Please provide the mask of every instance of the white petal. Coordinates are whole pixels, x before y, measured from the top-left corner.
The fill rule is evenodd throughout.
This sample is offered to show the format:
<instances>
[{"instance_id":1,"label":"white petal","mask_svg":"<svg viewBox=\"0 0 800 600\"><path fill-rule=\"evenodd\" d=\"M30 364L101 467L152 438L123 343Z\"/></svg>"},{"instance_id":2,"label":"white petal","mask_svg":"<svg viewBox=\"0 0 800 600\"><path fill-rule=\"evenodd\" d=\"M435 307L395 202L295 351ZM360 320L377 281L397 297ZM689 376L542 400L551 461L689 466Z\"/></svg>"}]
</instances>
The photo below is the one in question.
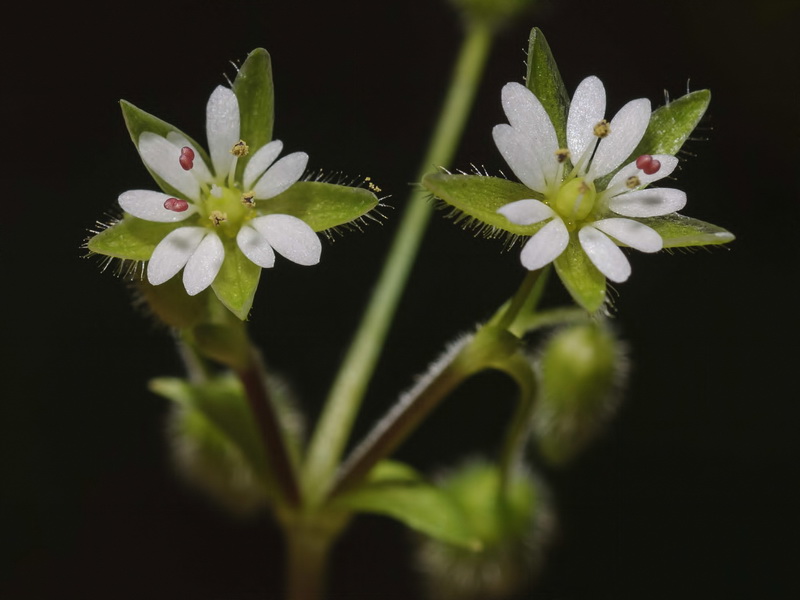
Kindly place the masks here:
<instances>
[{"instance_id":1,"label":"white petal","mask_svg":"<svg viewBox=\"0 0 800 600\"><path fill-rule=\"evenodd\" d=\"M493 128L493 138L498 149L511 169L521 182L531 189L544 193L547 189L544 172L537 156L533 149L533 142L529 139L524 138L517 130L506 124L500 124Z\"/></svg>"},{"instance_id":2,"label":"white petal","mask_svg":"<svg viewBox=\"0 0 800 600\"><path fill-rule=\"evenodd\" d=\"M608 205L611 211L623 216L634 217L647 217L662 216L682 209L686 203L686 194L680 190L669 188L649 188L617 195L611 198Z\"/></svg>"},{"instance_id":3,"label":"white petal","mask_svg":"<svg viewBox=\"0 0 800 600\"><path fill-rule=\"evenodd\" d=\"M609 124L610 132L607 137L601 139L589 170L589 177L594 180L612 171L628 158L641 140L649 123L651 112L651 106L649 100L643 98L629 102L619 110Z\"/></svg>"},{"instance_id":4,"label":"white petal","mask_svg":"<svg viewBox=\"0 0 800 600\"><path fill-rule=\"evenodd\" d=\"M584 251L600 272L612 281L620 283L628 279L631 272L630 264L622 252L611 239L592 226L585 226L579 232L579 240Z\"/></svg>"},{"instance_id":5,"label":"white petal","mask_svg":"<svg viewBox=\"0 0 800 600\"><path fill-rule=\"evenodd\" d=\"M253 185L256 181L276 159L282 150L283 146L282 142L278 140L274 140L260 148L249 160L245 168L243 180L245 190L251 190Z\"/></svg>"},{"instance_id":6,"label":"white petal","mask_svg":"<svg viewBox=\"0 0 800 600\"><path fill-rule=\"evenodd\" d=\"M154 222L178 222L184 220L196 212L196 206L190 203L188 209L182 212L176 212L164 208L164 202L172 197L164 193L147 190L130 190L120 195L118 199L119 204L124 211L138 218Z\"/></svg>"},{"instance_id":7,"label":"white petal","mask_svg":"<svg viewBox=\"0 0 800 600\"><path fill-rule=\"evenodd\" d=\"M237 243L240 249L247 258L257 265L263 268L270 268L274 266L275 260L275 253L264 236L252 227L246 225L242 227L237 235Z\"/></svg>"},{"instance_id":8,"label":"white petal","mask_svg":"<svg viewBox=\"0 0 800 600\"><path fill-rule=\"evenodd\" d=\"M240 119L238 101L233 91L223 86L218 86L212 93L207 104L206 115L206 126L210 155L217 178L227 176L233 157L230 151L239 140Z\"/></svg>"},{"instance_id":9,"label":"white petal","mask_svg":"<svg viewBox=\"0 0 800 600\"><path fill-rule=\"evenodd\" d=\"M265 237L269 244L278 253L295 263L307 266L316 264L320 261L321 249L321 243L317 234L301 219L286 214L275 214L256 218L251 221L252 226Z\"/></svg>"},{"instance_id":10,"label":"white petal","mask_svg":"<svg viewBox=\"0 0 800 600\"><path fill-rule=\"evenodd\" d=\"M167 140L180 149L184 147L189 147L194 151L195 157L193 161L193 166L190 172L193 176L203 183L207 183L212 181L213 177L209 170L196 146L187 138L183 135L175 131L171 131L167 136Z\"/></svg>"},{"instance_id":11,"label":"white petal","mask_svg":"<svg viewBox=\"0 0 800 600\"><path fill-rule=\"evenodd\" d=\"M197 179L189 171L185 171L180 165L179 161L181 153L180 148L171 143L165 138L151 132L143 132L139 138L138 149L143 160L149 168L170 185L180 192L187 198L195 201L199 200L200 187Z\"/></svg>"},{"instance_id":12,"label":"white petal","mask_svg":"<svg viewBox=\"0 0 800 600\"><path fill-rule=\"evenodd\" d=\"M295 152L284 157L279 160L268 169L257 183L254 189L256 199L266 199L274 197L287 189L299 180L305 170L309 158L307 154L303 152Z\"/></svg>"},{"instance_id":13,"label":"white petal","mask_svg":"<svg viewBox=\"0 0 800 600\"><path fill-rule=\"evenodd\" d=\"M528 270L536 270L551 262L561 254L569 243L569 234L564 224L560 218L555 218L536 233L526 244L521 253L521 262Z\"/></svg>"},{"instance_id":14,"label":"white petal","mask_svg":"<svg viewBox=\"0 0 800 600\"><path fill-rule=\"evenodd\" d=\"M183 282L187 293L191 296L198 294L212 284L220 269L224 259L224 245L216 233L212 232L206 235L189 259L184 269Z\"/></svg>"},{"instance_id":15,"label":"white petal","mask_svg":"<svg viewBox=\"0 0 800 600\"><path fill-rule=\"evenodd\" d=\"M554 211L549 207L540 201L533 199L524 199L507 204L496 211L506 217L511 223L524 226L533 224L554 216Z\"/></svg>"},{"instance_id":16,"label":"white petal","mask_svg":"<svg viewBox=\"0 0 800 600\"><path fill-rule=\"evenodd\" d=\"M148 281L153 285L159 285L170 279L181 270L195 251L207 233L207 229L202 227L182 227L169 233L155 248L149 262L147 271Z\"/></svg>"},{"instance_id":17,"label":"white petal","mask_svg":"<svg viewBox=\"0 0 800 600\"><path fill-rule=\"evenodd\" d=\"M520 134L525 142L530 144L548 183L551 183L556 176L558 165L555 153L559 148L555 130L546 111L536 96L524 86L515 82L507 84L503 87L501 95L503 108L511 126Z\"/></svg>"},{"instance_id":18,"label":"white petal","mask_svg":"<svg viewBox=\"0 0 800 600\"><path fill-rule=\"evenodd\" d=\"M584 153L595 141L594 128L604 117L606 105L606 96L603 84L596 76L590 76L583 80L575 91L569 110L567 122L567 143L572 159L573 164L577 164Z\"/></svg>"},{"instance_id":19,"label":"white petal","mask_svg":"<svg viewBox=\"0 0 800 600\"><path fill-rule=\"evenodd\" d=\"M604 193L608 197L613 196L630 191L625 182L630 177L635 176L639 179L640 185L636 187L644 187L671 174L677 166L679 162L677 158L671 155L663 154L658 154L651 157L661 163L660 169L656 172L649 175L637 167L635 160L624 167L614 175Z\"/></svg>"},{"instance_id":20,"label":"white petal","mask_svg":"<svg viewBox=\"0 0 800 600\"><path fill-rule=\"evenodd\" d=\"M611 236L621 243L640 251L649 253L656 252L662 249L663 243L661 236L653 229L641 223L629 219L619 218L610 218L593 222L592 226Z\"/></svg>"}]
</instances>

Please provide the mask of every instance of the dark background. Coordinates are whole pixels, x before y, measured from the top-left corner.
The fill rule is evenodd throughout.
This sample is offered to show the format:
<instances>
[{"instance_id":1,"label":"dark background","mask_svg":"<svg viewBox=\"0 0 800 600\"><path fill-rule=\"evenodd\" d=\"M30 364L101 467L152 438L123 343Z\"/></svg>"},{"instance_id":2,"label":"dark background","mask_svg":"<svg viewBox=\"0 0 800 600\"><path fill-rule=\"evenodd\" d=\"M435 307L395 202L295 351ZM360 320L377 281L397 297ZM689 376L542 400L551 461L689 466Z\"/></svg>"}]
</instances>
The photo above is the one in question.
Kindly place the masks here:
<instances>
[{"instance_id":1,"label":"dark background","mask_svg":"<svg viewBox=\"0 0 800 600\"><path fill-rule=\"evenodd\" d=\"M1 597L18 600L68 598L251 600L279 597L282 553L280 535L266 517L249 524L230 520L177 478L167 456L167 403L144 389L149 378L182 373L168 334L132 308L125 286L79 249L88 229L115 212L116 197L127 189L152 186L125 129L116 101L124 98L202 139L207 95L253 47L265 46L272 54L276 91L276 134L288 151L307 150L311 168L373 178L390 196L389 222L325 245L321 265L309 270L284 261L263 276L250 327L272 365L294 382L310 414L316 414L379 268L434 122L461 35L458 21L445 2L206 3L180 1L43 9L5 23L7 178L2 202L4 388L0 405ZM739 237L728 249L632 257L633 277L618 288L615 321L635 364L622 410L603 440L569 469L548 475L560 516L560 531L537 589L520 597L549 599L793 598L800 588L796 574L798 442L796 242L798 228L797 1L765 0L741 9L728 2L540 1L537 11L506 29L497 40L460 152L451 166L484 165L492 174L505 167L491 140L491 126L504 121L499 100L503 83L523 80L528 31L535 25L544 29L570 92L589 73L605 81L610 115L630 98L649 97L656 106L687 91L709 87L714 95L707 117L685 149L677 185L690 196L686 214L727 227ZM478 239L435 217L357 428L362 433L450 338L486 317L514 290L523 273L516 252L502 253L500 243ZM426 470L454 464L463 454L494 449L513 399L514 389L501 377L483 376L462 388L401 451L399 456ZM331 598L418 598L405 530L386 519L363 517L337 546ZM554 304L566 299L555 280L546 302Z\"/></svg>"}]
</instances>

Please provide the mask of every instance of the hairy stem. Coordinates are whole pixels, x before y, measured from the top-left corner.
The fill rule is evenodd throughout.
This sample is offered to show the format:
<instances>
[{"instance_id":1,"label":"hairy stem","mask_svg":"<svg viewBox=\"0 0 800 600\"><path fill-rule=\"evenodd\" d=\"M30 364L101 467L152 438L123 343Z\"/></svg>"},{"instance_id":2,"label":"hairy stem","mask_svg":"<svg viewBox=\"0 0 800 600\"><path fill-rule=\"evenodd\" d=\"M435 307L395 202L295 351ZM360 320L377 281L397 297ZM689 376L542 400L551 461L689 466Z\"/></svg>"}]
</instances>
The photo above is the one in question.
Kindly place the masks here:
<instances>
[{"instance_id":1,"label":"hairy stem","mask_svg":"<svg viewBox=\"0 0 800 600\"><path fill-rule=\"evenodd\" d=\"M304 485L312 501L324 496L343 453L356 415L375 367L432 211L425 191L417 188L411 195L383 271L373 291L370 301L332 387L320 420L310 444L304 472ZM418 180L437 167L449 164L459 141L488 55L492 34L491 30L482 24L469 27L456 64L449 91L428 151L421 165Z\"/></svg>"},{"instance_id":2,"label":"hairy stem","mask_svg":"<svg viewBox=\"0 0 800 600\"><path fill-rule=\"evenodd\" d=\"M282 428L268 389L261 357L256 350L252 349L249 364L245 367L235 371L245 389L246 396L255 421L260 432L268 463L271 467L277 483L282 491L285 499L290 505L298 506L301 498L295 467L292 462Z\"/></svg>"}]
</instances>

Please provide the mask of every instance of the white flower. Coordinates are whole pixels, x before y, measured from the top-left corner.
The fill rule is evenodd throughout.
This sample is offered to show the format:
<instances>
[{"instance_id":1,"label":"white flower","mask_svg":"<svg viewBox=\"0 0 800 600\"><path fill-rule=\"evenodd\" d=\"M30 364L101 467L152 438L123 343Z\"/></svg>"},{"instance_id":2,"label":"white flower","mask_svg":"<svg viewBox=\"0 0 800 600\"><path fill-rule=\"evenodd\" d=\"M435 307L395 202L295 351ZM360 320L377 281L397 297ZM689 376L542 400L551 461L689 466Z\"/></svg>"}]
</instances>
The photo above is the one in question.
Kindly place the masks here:
<instances>
[{"instance_id":1,"label":"white flower","mask_svg":"<svg viewBox=\"0 0 800 600\"><path fill-rule=\"evenodd\" d=\"M265 268L273 267L276 252L298 264L311 265L320 262L321 242L311 227L296 217L283 214L259 215L257 201L277 196L298 181L307 166L308 155L300 151L276 160L282 149L282 142L275 140L258 149L248 161L239 182L236 177L237 158L248 153L247 143L239 139L240 125L239 104L233 90L219 85L208 100L206 125L211 169L190 141L177 132L171 132L165 137L149 132L142 133L138 141L138 149L144 163L160 178L180 193L181 198L150 190L132 190L121 194L118 201L123 210L140 219L157 222L187 221L186 225L172 231L156 247L148 263L147 276L150 284L157 285L166 282L184 268L183 281L187 294L196 295L212 284L225 260L225 239L235 239L239 250L254 263Z\"/></svg>"},{"instance_id":2,"label":"white flower","mask_svg":"<svg viewBox=\"0 0 800 600\"><path fill-rule=\"evenodd\" d=\"M643 155L620 169L602 190L597 190L596 182L613 172L630 156L641 140L649 123L651 112L650 102L646 99L633 100L621 108L609 123L605 119L605 92L602 82L592 75L580 83L571 102L566 125L567 148L559 148L555 129L542 104L531 91L517 83L509 83L502 89L502 104L509 123L496 126L493 131L495 143L511 169L522 183L542 196L542 200L526 199L510 203L497 210L514 224L525 225L549 221L531 237L522 250L521 261L528 270L538 269L556 259L575 240L598 270L615 283L625 281L631 273L630 264L618 246L625 245L644 252L657 252L663 244L658 232L634 219L665 215L680 210L686 203L685 192L671 188L643 189L649 184L671 174L679 161L672 155Z\"/></svg>"}]
</instances>

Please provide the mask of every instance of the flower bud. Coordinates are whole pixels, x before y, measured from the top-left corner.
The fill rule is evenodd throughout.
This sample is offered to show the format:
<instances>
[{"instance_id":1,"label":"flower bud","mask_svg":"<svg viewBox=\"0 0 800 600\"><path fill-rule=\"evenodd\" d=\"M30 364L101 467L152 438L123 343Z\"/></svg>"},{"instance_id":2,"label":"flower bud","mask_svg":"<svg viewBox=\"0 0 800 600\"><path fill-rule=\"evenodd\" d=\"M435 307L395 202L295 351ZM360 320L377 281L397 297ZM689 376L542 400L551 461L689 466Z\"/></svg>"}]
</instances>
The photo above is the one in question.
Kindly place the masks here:
<instances>
[{"instance_id":1,"label":"flower bud","mask_svg":"<svg viewBox=\"0 0 800 600\"><path fill-rule=\"evenodd\" d=\"M604 323L593 322L571 326L560 330L545 344L540 359L540 394L534 415L533 430L543 457L555 464L563 464L579 453L602 429L618 405L619 391L627 373L627 363L623 345Z\"/></svg>"},{"instance_id":2,"label":"flower bud","mask_svg":"<svg viewBox=\"0 0 800 600\"><path fill-rule=\"evenodd\" d=\"M270 474L262 441L240 383L234 376L225 374L199 383L191 383L175 378L161 378L151 381L150 390L174 402L169 424L173 461L178 471L187 481L207 493L214 501L233 514L241 516L249 516L262 510L276 495L276 486ZM302 434L302 424L285 384L270 376L267 381L281 424L293 451L297 457Z\"/></svg>"},{"instance_id":3,"label":"flower bud","mask_svg":"<svg viewBox=\"0 0 800 600\"><path fill-rule=\"evenodd\" d=\"M453 496L480 540L481 547L475 550L459 547L431 538L422 540L418 549L417 558L423 574L428 597L438 600L490 600L506 598L521 591L532 581L541 563L543 548L551 530L552 514L541 482L526 471L515 472L507 484L506 494L500 492L501 478L498 466L482 460L471 462L444 477L440 483L442 488Z\"/></svg>"}]
</instances>

